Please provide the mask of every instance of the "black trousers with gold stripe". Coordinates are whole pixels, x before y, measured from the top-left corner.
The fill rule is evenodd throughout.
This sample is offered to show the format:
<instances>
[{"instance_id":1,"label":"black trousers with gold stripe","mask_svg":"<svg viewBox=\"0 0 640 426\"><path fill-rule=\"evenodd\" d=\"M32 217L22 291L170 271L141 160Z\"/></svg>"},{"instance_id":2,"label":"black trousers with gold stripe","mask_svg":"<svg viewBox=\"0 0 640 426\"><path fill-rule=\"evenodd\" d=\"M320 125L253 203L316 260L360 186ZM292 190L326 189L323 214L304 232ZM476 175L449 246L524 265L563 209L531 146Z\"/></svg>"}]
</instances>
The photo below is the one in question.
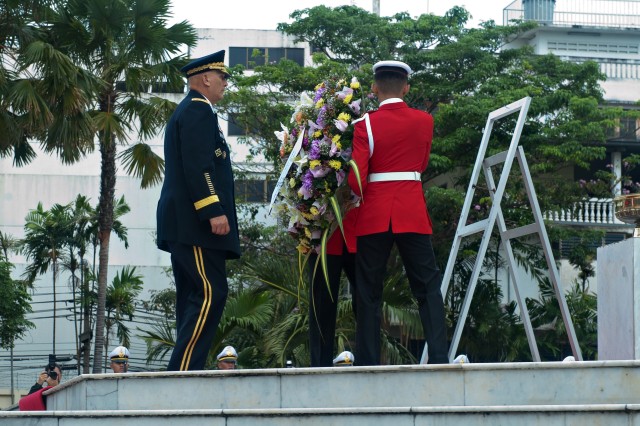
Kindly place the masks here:
<instances>
[{"instance_id":1,"label":"black trousers with gold stripe","mask_svg":"<svg viewBox=\"0 0 640 426\"><path fill-rule=\"evenodd\" d=\"M225 252L172 242L168 244L171 252L171 260L176 286L176 324L177 334L176 343L167 368L168 371L204 370L206 360L218 327L226 301L228 290L225 261Z\"/></svg>"}]
</instances>

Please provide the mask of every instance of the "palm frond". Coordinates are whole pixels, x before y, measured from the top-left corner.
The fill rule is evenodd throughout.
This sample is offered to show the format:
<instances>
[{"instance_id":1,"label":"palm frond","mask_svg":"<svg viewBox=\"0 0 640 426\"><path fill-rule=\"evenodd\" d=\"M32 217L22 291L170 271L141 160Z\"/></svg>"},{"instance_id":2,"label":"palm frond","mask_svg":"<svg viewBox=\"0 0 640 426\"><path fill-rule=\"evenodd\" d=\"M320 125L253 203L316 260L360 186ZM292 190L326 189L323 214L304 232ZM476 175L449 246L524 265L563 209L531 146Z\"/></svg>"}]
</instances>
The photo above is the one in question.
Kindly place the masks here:
<instances>
[{"instance_id":1,"label":"palm frond","mask_svg":"<svg viewBox=\"0 0 640 426\"><path fill-rule=\"evenodd\" d=\"M164 160L158 155L153 152L150 146L144 143L137 143L124 150L120 155L127 173L141 179L141 188L147 188L156 185L162 182L162 178L164 171Z\"/></svg>"}]
</instances>

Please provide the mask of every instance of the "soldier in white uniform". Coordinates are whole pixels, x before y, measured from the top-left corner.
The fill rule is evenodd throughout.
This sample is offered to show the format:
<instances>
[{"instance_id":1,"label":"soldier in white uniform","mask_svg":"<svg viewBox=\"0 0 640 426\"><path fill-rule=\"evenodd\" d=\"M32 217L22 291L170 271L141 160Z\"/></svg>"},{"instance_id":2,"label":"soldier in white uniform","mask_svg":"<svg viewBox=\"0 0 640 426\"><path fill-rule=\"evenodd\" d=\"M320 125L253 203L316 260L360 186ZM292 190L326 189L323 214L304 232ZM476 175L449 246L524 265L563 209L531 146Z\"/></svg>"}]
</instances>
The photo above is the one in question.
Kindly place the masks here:
<instances>
[{"instance_id":1,"label":"soldier in white uniform","mask_svg":"<svg viewBox=\"0 0 640 426\"><path fill-rule=\"evenodd\" d=\"M217 368L220 370L232 370L237 368L237 360L238 356L236 351L233 346L226 346L217 356Z\"/></svg>"},{"instance_id":2,"label":"soldier in white uniform","mask_svg":"<svg viewBox=\"0 0 640 426\"><path fill-rule=\"evenodd\" d=\"M122 346L118 346L110 352L109 356L110 360L110 367L114 373L124 373L128 372L129 361L130 353L126 347Z\"/></svg>"}]
</instances>

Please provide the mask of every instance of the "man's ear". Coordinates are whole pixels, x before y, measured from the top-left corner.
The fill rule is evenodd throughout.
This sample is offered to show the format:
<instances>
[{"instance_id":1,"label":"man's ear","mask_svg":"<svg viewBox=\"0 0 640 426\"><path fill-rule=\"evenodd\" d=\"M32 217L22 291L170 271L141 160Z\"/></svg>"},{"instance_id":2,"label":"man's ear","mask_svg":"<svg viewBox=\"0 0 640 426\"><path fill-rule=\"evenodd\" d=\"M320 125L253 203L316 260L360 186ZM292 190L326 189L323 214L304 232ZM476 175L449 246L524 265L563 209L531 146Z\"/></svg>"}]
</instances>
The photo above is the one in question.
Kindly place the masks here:
<instances>
[{"instance_id":1,"label":"man's ear","mask_svg":"<svg viewBox=\"0 0 640 426\"><path fill-rule=\"evenodd\" d=\"M204 86L209 87L211 83L210 82L210 73L206 72L205 72L201 74L202 82Z\"/></svg>"},{"instance_id":2,"label":"man's ear","mask_svg":"<svg viewBox=\"0 0 640 426\"><path fill-rule=\"evenodd\" d=\"M379 89L377 85L374 81L371 86L371 92L375 94L377 97Z\"/></svg>"},{"instance_id":3,"label":"man's ear","mask_svg":"<svg viewBox=\"0 0 640 426\"><path fill-rule=\"evenodd\" d=\"M406 84L403 89L402 93L403 97L408 93L410 89L410 85L408 84Z\"/></svg>"}]
</instances>

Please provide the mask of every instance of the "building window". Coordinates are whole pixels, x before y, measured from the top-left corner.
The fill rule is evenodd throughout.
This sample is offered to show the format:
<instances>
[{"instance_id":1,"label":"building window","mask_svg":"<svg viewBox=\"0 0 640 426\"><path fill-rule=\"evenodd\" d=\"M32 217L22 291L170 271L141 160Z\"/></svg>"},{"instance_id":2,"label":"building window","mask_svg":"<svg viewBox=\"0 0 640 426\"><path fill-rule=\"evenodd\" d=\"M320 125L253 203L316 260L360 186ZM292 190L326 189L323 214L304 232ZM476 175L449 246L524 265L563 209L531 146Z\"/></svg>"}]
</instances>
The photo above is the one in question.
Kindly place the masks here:
<instances>
[{"instance_id":1,"label":"building window","mask_svg":"<svg viewBox=\"0 0 640 426\"><path fill-rule=\"evenodd\" d=\"M245 180L235 180L235 194L237 202L245 202L264 203L268 202L275 187L276 181L261 179L249 179Z\"/></svg>"},{"instance_id":2,"label":"building window","mask_svg":"<svg viewBox=\"0 0 640 426\"><path fill-rule=\"evenodd\" d=\"M166 82L157 82L150 85L146 84L142 84L140 87L140 91L145 93L149 92L149 90L153 93L185 93L185 85L183 84L176 88L170 88ZM127 86L125 81L117 81L115 85L115 90L123 92L127 92Z\"/></svg>"},{"instance_id":3,"label":"building window","mask_svg":"<svg viewBox=\"0 0 640 426\"><path fill-rule=\"evenodd\" d=\"M183 84L176 88L170 88L167 82L157 82L152 84L151 88L151 92L154 93L185 93L185 85Z\"/></svg>"},{"instance_id":4,"label":"building window","mask_svg":"<svg viewBox=\"0 0 640 426\"><path fill-rule=\"evenodd\" d=\"M636 141L638 140L637 133L638 128L637 121L635 117L624 117L620 119L619 134L620 132L619 138L626 140L631 140Z\"/></svg>"},{"instance_id":5,"label":"building window","mask_svg":"<svg viewBox=\"0 0 640 426\"><path fill-rule=\"evenodd\" d=\"M245 128L239 124L239 121L237 120L238 114L234 113L230 113L228 116L228 127L227 136L245 136L247 133Z\"/></svg>"},{"instance_id":6,"label":"building window","mask_svg":"<svg viewBox=\"0 0 640 426\"><path fill-rule=\"evenodd\" d=\"M593 42L573 42L549 41L547 45L549 50L552 52L583 52L596 53L619 54L630 54L634 55L639 53L639 45L636 43L623 44L619 43Z\"/></svg>"},{"instance_id":7,"label":"building window","mask_svg":"<svg viewBox=\"0 0 640 426\"><path fill-rule=\"evenodd\" d=\"M247 69L253 69L257 66L268 64L276 64L282 59L286 59L294 61L300 66L304 66L304 48L271 48L249 47L229 47L229 66L232 67L239 64L243 66Z\"/></svg>"}]
</instances>

